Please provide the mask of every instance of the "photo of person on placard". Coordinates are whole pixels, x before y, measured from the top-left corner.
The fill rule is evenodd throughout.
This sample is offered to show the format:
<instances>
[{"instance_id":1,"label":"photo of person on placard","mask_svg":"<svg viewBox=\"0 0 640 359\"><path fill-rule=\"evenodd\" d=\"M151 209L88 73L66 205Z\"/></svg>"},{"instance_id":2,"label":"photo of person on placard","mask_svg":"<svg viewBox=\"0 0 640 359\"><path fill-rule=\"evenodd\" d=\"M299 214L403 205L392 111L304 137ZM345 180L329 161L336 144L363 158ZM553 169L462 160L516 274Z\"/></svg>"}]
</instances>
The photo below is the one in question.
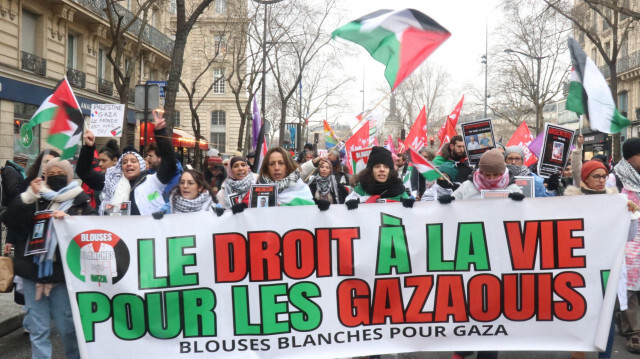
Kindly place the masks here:
<instances>
[{"instance_id":1,"label":"photo of person on placard","mask_svg":"<svg viewBox=\"0 0 640 359\"><path fill-rule=\"evenodd\" d=\"M564 147L564 143L556 141L554 141L553 146L551 159L553 160L562 161L563 157Z\"/></svg>"},{"instance_id":2,"label":"photo of person on placard","mask_svg":"<svg viewBox=\"0 0 640 359\"><path fill-rule=\"evenodd\" d=\"M468 136L467 149L468 150L470 151L480 149L482 148L480 144L476 139L476 135L470 135L472 136Z\"/></svg>"},{"instance_id":3,"label":"photo of person on placard","mask_svg":"<svg viewBox=\"0 0 640 359\"><path fill-rule=\"evenodd\" d=\"M261 208L268 207L268 196L258 196L258 208Z\"/></svg>"}]
</instances>

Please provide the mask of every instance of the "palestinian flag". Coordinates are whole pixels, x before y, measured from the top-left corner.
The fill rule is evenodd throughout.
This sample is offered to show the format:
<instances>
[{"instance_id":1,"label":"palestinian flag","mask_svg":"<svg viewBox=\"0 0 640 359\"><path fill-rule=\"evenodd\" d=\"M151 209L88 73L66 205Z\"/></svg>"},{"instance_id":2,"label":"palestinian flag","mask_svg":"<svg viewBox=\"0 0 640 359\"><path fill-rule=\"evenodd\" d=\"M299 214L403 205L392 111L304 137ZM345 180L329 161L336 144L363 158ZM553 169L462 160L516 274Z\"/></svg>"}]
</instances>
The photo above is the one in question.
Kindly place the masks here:
<instances>
[{"instance_id":1,"label":"palestinian flag","mask_svg":"<svg viewBox=\"0 0 640 359\"><path fill-rule=\"evenodd\" d=\"M370 53L373 58L386 66L385 77L393 90L407 77L442 43L451 35L447 30L425 14L412 9L393 10L379 10L351 22L333 31L332 38L340 37L358 44L362 46Z\"/></svg>"},{"instance_id":2,"label":"palestinian flag","mask_svg":"<svg viewBox=\"0 0 640 359\"><path fill-rule=\"evenodd\" d=\"M566 103L566 109L575 112L579 115L586 114L589 120L591 129L597 130L608 134L617 133L629 125L630 121L619 113L615 105L614 100L609 87L604 77L597 67L593 60L589 58L577 42L572 38L568 38L568 44L571 56L572 68L569 91Z\"/></svg>"},{"instance_id":3,"label":"palestinian flag","mask_svg":"<svg viewBox=\"0 0 640 359\"><path fill-rule=\"evenodd\" d=\"M37 110L29 122L23 125L20 130L20 135L21 143L27 148L33 140L32 128L45 122L53 121L48 135L47 142L62 151L61 158L64 159L72 158L76 152L77 147L83 132L84 119L78 103L72 90L70 85L65 77L56 87L51 95L47 97Z\"/></svg>"},{"instance_id":4,"label":"palestinian flag","mask_svg":"<svg viewBox=\"0 0 640 359\"><path fill-rule=\"evenodd\" d=\"M409 164L409 171L417 170L423 178L428 181L434 181L441 177L441 173L436 169L436 167L423 157L411 147L407 147L410 155Z\"/></svg>"},{"instance_id":5,"label":"palestinian flag","mask_svg":"<svg viewBox=\"0 0 640 359\"><path fill-rule=\"evenodd\" d=\"M310 205L314 205L313 197L308 187L300 178L297 182L289 186L288 188L281 192L278 192L278 206L291 206Z\"/></svg>"}]
</instances>

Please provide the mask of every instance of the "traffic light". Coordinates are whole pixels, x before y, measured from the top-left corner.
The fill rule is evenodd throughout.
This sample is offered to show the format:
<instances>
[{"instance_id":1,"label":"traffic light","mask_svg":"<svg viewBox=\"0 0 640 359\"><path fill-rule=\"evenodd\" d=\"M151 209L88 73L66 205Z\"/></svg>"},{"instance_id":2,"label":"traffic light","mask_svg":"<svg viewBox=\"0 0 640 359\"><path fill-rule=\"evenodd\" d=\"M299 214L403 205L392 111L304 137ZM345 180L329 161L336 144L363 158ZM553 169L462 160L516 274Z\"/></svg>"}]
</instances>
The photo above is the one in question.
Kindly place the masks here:
<instances>
[{"instance_id":1,"label":"traffic light","mask_svg":"<svg viewBox=\"0 0 640 359\"><path fill-rule=\"evenodd\" d=\"M433 146L434 144L434 138L432 135L430 138L430 146Z\"/></svg>"}]
</instances>

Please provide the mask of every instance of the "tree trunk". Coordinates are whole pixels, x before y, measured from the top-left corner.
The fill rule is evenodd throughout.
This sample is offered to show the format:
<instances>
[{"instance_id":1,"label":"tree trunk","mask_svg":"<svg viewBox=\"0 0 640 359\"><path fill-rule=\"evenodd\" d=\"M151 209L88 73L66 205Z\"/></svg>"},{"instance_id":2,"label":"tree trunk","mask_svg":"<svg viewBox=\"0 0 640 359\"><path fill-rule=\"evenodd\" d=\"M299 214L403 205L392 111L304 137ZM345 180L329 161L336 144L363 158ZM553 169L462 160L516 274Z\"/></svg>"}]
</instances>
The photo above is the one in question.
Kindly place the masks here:
<instances>
[{"instance_id":1,"label":"tree trunk","mask_svg":"<svg viewBox=\"0 0 640 359\"><path fill-rule=\"evenodd\" d=\"M287 113L287 105L288 101L284 100L281 103L280 120L279 137L278 145L283 148L284 142L286 117Z\"/></svg>"}]
</instances>

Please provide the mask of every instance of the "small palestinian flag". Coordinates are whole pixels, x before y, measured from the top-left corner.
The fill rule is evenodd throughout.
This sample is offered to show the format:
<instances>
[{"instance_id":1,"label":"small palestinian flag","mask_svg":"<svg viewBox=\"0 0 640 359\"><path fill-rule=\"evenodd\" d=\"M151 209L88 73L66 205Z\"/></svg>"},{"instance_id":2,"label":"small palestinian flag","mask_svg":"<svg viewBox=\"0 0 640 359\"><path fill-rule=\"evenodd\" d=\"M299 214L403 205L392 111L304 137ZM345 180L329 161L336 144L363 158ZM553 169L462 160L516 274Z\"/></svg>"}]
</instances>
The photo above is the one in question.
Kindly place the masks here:
<instances>
[{"instance_id":1,"label":"small palestinian flag","mask_svg":"<svg viewBox=\"0 0 640 359\"><path fill-rule=\"evenodd\" d=\"M393 10L379 10L351 22L333 31L332 38L340 37L358 44L362 46L370 53L373 58L386 66L385 77L393 90L421 64L433 51L451 35L447 30L425 14L412 9Z\"/></svg>"},{"instance_id":2,"label":"small palestinian flag","mask_svg":"<svg viewBox=\"0 0 640 359\"><path fill-rule=\"evenodd\" d=\"M597 67L593 60L589 58L577 42L572 38L568 38L568 44L571 55L572 68L569 91L566 103L566 109L575 112L579 115L586 114L590 123L591 129L610 134L619 132L630 124L629 120L619 113L615 105L611 91L604 77Z\"/></svg>"},{"instance_id":3,"label":"small palestinian flag","mask_svg":"<svg viewBox=\"0 0 640 359\"><path fill-rule=\"evenodd\" d=\"M61 158L63 159L72 158L76 152L77 146L82 136L84 120L80 107L68 82L66 76L54 90L52 94L47 97L37 110L29 122L23 125L20 130L20 136L21 142L26 148L30 145L33 139L32 128L45 122L53 121L48 135L47 142L62 151Z\"/></svg>"},{"instance_id":4,"label":"small palestinian flag","mask_svg":"<svg viewBox=\"0 0 640 359\"><path fill-rule=\"evenodd\" d=\"M413 148L409 147L408 150L410 154L409 165L409 171L417 170L423 178L428 181L434 181L441 177L441 173L437 170L435 166L423 157L417 152Z\"/></svg>"}]
</instances>

